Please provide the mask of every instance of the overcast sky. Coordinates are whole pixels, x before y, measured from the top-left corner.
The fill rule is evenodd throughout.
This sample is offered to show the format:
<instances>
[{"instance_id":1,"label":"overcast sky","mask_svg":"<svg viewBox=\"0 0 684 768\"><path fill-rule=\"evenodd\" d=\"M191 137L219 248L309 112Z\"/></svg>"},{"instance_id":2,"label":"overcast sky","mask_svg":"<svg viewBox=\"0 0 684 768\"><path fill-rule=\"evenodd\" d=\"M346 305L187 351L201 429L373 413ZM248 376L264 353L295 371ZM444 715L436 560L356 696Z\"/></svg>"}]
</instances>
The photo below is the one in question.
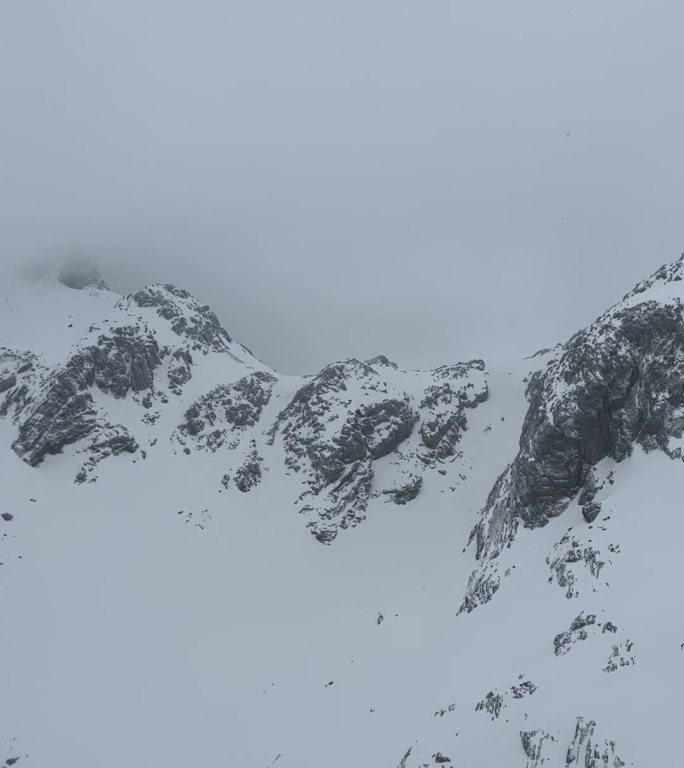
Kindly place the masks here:
<instances>
[{"instance_id":1,"label":"overcast sky","mask_svg":"<svg viewBox=\"0 0 684 768\"><path fill-rule=\"evenodd\" d=\"M8 264L77 250L94 255L112 287L124 291L152 281L179 282L215 308L229 332L282 372L305 373L342 357L384 354L409 367L490 354L528 353L566 338L663 262L676 259L684 247L684 82L684 3L680 0L66 0L0 0L0 259Z\"/></svg>"}]
</instances>

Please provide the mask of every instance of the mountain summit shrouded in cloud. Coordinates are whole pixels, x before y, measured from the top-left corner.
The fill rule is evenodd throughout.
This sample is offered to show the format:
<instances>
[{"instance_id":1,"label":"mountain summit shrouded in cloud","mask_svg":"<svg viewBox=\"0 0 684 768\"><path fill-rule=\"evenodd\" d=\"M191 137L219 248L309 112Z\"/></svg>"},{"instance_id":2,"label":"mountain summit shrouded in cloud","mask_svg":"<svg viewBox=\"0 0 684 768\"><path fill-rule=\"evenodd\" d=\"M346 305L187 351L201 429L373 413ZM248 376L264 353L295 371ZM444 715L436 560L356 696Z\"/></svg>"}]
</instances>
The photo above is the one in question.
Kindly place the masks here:
<instances>
[{"instance_id":1,"label":"mountain summit shrouded in cloud","mask_svg":"<svg viewBox=\"0 0 684 768\"><path fill-rule=\"evenodd\" d=\"M409 768L436 765L536 768L549 764L595 768L668 764L679 745L682 627L678 567L684 409L684 261L664 266L565 343L515 363L486 359L451 361L427 371L406 370L384 356L339 361L306 378L280 375L225 331L213 310L174 284L153 284L126 295L109 291L91 269L15 287L0 303L4 345L0 350L0 573L5 669L0 758L38 766L101 765L203 764L310 766L388 765Z\"/></svg>"},{"instance_id":2,"label":"mountain summit shrouded in cloud","mask_svg":"<svg viewBox=\"0 0 684 768\"><path fill-rule=\"evenodd\" d=\"M678 128L684 121L684 106L678 98L684 4L676 0L584 0L566 5L535 0L421 4L399 0L334 4L312 0L273 1L115 2L25 0L0 3L0 263L78 248L96 256L108 285L122 294L158 280L177 283L207 302L234 334L279 370L296 373L317 371L331 359L371 358L381 352L409 367L435 368L445 355L472 358L491 353L523 355L568 336L607 305L622 283L634 283L682 246L681 218L684 165Z\"/></svg>"}]
</instances>

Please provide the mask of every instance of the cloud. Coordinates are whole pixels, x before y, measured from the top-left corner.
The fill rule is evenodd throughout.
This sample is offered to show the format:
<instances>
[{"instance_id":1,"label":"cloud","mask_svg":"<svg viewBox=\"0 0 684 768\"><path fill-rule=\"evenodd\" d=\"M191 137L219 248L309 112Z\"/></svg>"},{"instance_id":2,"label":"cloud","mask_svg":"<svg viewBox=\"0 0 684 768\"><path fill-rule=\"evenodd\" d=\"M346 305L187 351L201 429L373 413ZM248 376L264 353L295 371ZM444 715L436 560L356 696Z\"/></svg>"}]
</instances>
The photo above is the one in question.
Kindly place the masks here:
<instances>
[{"instance_id":1,"label":"cloud","mask_svg":"<svg viewBox=\"0 0 684 768\"><path fill-rule=\"evenodd\" d=\"M116 2L22 0L0 4L0 226L3 261L36 259L77 250L94 255L111 286L128 291L150 281L177 281L214 306L230 333L284 372L313 371L332 359L385 353L405 365L430 365L471 356L524 354L567 337L664 261L676 258L681 249L682 103L677 94L684 6L674 1L584 0L563 7L538 0L416 4L407 0L335 3L313 0Z\"/></svg>"}]
</instances>

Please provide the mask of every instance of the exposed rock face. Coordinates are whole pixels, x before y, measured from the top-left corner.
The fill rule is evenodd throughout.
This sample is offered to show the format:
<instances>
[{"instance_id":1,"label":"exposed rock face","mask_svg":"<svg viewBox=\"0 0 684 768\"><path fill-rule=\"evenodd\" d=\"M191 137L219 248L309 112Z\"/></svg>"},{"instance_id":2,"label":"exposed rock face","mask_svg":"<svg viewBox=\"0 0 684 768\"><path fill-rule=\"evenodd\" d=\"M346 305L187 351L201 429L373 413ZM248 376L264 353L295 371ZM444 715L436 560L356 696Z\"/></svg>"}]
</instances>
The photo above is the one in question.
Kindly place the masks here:
<instances>
[{"instance_id":1,"label":"exposed rock face","mask_svg":"<svg viewBox=\"0 0 684 768\"><path fill-rule=\"evenodd\" d=\"M398 505L404 505L413 500L418 496L423 483L423 478L418 476L400 488L390 490L386 492L394 503Z\"/></svg>"},{"instance_id":2,"label":"exposed rock face","mask_svg":"<svg viewBox=\"0 0 684 768\"><path fill-rule=\"evenodd\" d=\"M619 462L629 456L635 443L648 450L661 449L667 452L669 437L681 437L684 427L684 327L681 302L677 299L639 302L641 293L659 280L680 280L684 264L681 260L669 268L663 268L628 295L627 301L611 309L585 330L574 335L544 372L533 374L526 393L530 404L521 434L519 454L495 483L471 538L477 542L477 560L491 560L513 541L518 524L531 528L545 525L550 518L560 514L580 491L585 520L592 523L601 511L594 498L592 467L607 456ZM499 586L495 568L485 565L474 572L462 609L468 610L489 599Z\"/></svg>"},{"instance_id":3,"label":"exposed rock face","mask_svg":"<svg viewBox=\"0 0 684 768\"><path fill-rule=\"evenodd\" d=\"M19 433L13 446L16 452L32 465L40 464L46 455L60 453L63 448L97 432L101 432L107 438L95 440L94 446L99 449L104 445L113 452L118 453L122 450L132 450L135 442L123 427L117 428L100 418L90 390L93 386L116 398L125 397L129 391L136 392L153 389L153 372L160 362L158 345L152 335L135 327L116 327L107 335L100 335L96 342L77 351L64 366L46 375L36 399L30 405L26 403L20 416Z\"/></svg>"},{"instance_id":4,"label":"exposed rock face","mask_svg":"<svg viewBox=\"0 0 684 768\"><path fill-rule=\"evenodd\" d=\"M573 644L579 641L586 640L588 636L587 628L596 624L596 617L593 613L586 616L582 613L577 616L573 621L569 629L555 636L554 641L554 652L556 656L564 655L570 651Z\"/></svg>"},{"instance_id":5,"label":"exposed rock face","mask_svg":"<svg viewBox=\"0 0 684 768\"><path fill-rule=\"evenodd\" d=\"M235 485L241 492L245 493L251 490L260 483L262 476L262 469L261 467L263 460L258 453L254 441L252 441L251 449L243 464L238 469L235 474L234 479Z\"/></svg>"},{"instance_id":6,"label":"exposed rock face","mask_svg":"<svg viewBox=\"0 0 684 768\"><path fill-rule=\"evenodd\" d=\"M555 741L555 739L549 734L541 730L533 730L531 731L520 731L520 737L522 746L524 753L527 758L526 768L537 768L545 762L543 754L545 741Z\"/></svg>"},{"instance_id":7,"label":"exposed rock face","mask_svg":"<svg viewBox=\"0 0 684 768\"><path fill-rule=\"evenodd\" d=\"M532 696L537 690L537 686L531 680L522 680L517 684L513 685L509 689L502 692L495 690L488 692L484 698L476 705L475 709L476 713L481 711L490 715L492 720L498 719L504 709L511 700L520 700L528 696Z\"/></svg>"},{"instance_id":8,"label":"exposed rock face","mask_svg":"<svg viewBox=\"0 0 684 768\"><path fill-rule=\"evenodd\" d=\"M422 471L456 454L456 447L467 427L466 411L487 400L488 393L482 361L445 366L429 373L429 382L416 391L415 372L402 371L382 356L369 362L350 360L328 366L299 389L288 405L279 415L269 433L271 443L282 442L287 467L292 471L305 474L310 491L301 496L308 501L301 509L314 517L309 525L318 540L330 544L339 529L354 526L364 519L369 500L374 493L375 462L389 455L395 457L408 476L396 487L384 491L395 503L404 504L416 497L422 485Z\"/></svg>"},{"instance_id":9,"label":"exposed rock face","mask_svg":"<svg viewBox=\"0 0 684 768\"><path fill-rule=\"evenodd\" d=\"M489 393L487 387L476 390L474 383L468 383L465 388L454 383L468 372L468 365L484 371L483 361L473 361L472 363L440 367L434 371L436 383L427 388L423 399L420 404L420 410L423 417L420 432L424 446L428 449L424 454L426 461L443 459L454 455L462 434L467 428L466 409L473 408L487 400Z\"/></svg>"},{"instance_id":10,"label":"exposed rock face","mask_svg":"<svg viewBox=\"0 0 684 768\"><path fill-rule=\"evenodd\" d=\"M246 429L257 426L263 410L271 398L276 378L267 372L257 371L242 378L233 384L219 386L201 398L189 408L185 415L185 422L179 428L180 435L194 442L196 447L214 451L224 446L235 447Z\"/></svg>"},{"instance_id":11,"label":"exposed rock face","mask_svg":"<svg viewBox=\"0 0 684 768\"><path fill-rule=\"evenodd\" d=\"M555 578L559 586L565 590L566 598L571 599L578 596L579 592L577 585L576 567L583 566L593 578L597 580L605 564L600 551L590 544L581 544L572 534L566 533L554 546L555 557L547 556L546 561L550 567L552 574L551 581Z\"/></svg>"},{"instance_id":12,"label":"exposed rock face","mask_svg":"<svg viewBox=\"0 0 684 768\"><path fill-rule=\"evenodd\" d=\"M161 317L169 322L174 333L188 340L193 350L202 351L227 351L231 340L227 332L222 327L217 317L207 305L203 305L186 291L169 284L149 286L125 298L120 302L120 306L126 308L134 304L141 308L151 308Z\"/></svg>"},{"instance_id":13,"label":"exposed rock face","mask_svg":"<svg viewBox=\"0 0 684 768\"><path fill-rule=\"evenodd\" d=\"M616 744L612 741L601 741L595 738L596 723L592 720L588 721L578 716L574 736L570 745L567 750L566 761L567 768L574 766L582 766L582 768L623 768L625 763L616 753Z\"/></svg>"},{"instance_id":14,"label":"exposed rock face","mask_svg":"<svg viewBox=\"0 0 684 768\"><path fill-rule=\"evenodd\" d=\"M28 393L28 384L34 380L40 365L35 355L29 352L24 352L0 347L0 395L5 394L5 398L0 403L0 416L6 415L11 406L23 401Z\"/></svg>"},{"instance_id":15,"label":"exposed rock face","mask_svg":"<svg viewBox=\"0 0 684 768\"><path fill-rule=\"evenodd\" d=\"M604 671L608 673L614 672L621 668L633 666L636 662L635 655L633 654L634 644L631 640L613 645L609 659ZM613 628L607 631L615 632L617 628Z\"/></svg>"},{"instance_id":16,"label":"exposed rock face","mask_svg":"<svg viewBox=\"0 0 684 768\"><path fill-rule=\"evenodd\" d=\"M443 463L461 458L460 443L468 425L468 413L488 398L487 374L482 360L439 367L432 371L405 371L381 355L369 361L349 360L329 365L313 378L279 377L231 339L212 311L185 291L160 283L118 299L106 320L98 320L61 365L46 368L37 359L0 349L0 416L11 414L18 431L13 447L32 466L70 446L84 460L76 482L96 481L94 467L105 457L138 452L142 442L141 460L158 444L160 424L170 424L165 415L192 384L197 366L238 377L226 379L191 404L170 437L189 455L194 451L227 452L217 481L246 493L260 483L271 466L285 464L286 472L298 480L293 499L318 541L330 543L340 531L364 520L369 502L374 496L403 506L417 497L430 470L445 474ZM129 400L127 407L110 406L102 395ZM93 275L83 270L80 282L88 284Z\"/></svg>"},{"instance_id":17,"label":"exposed rock face","mask_svg":"<svg viewBox=\"0 0 684 768\"><path fill-rule=\"evenodd\" d=\"M592 720L587 721L582 717L577 717L574 734L564 754L557 756L555 744L557 740L553 735L542 730L521 731L520 736L522 748L527 759L526 768L539 768L550 763L553 753L557 759L553 764L570 768L623 768L626 764L616 753L616 746L613 741L601 740L595 736L596 722Z\"/></svg>"},{"instance_id":18,"label":"exposed rock face","mask_svg":"<svg viewBox=\"0 0 684 768\"><path fill-rule=\"evenodd\" d=\"M97 267L84 257L75 257L70 259L66 265L59 271L58 278L60 282L70 288L80 290L86 288L93 288L106 290L107 286L100 273Z\"/></svg>"}]
</instances>

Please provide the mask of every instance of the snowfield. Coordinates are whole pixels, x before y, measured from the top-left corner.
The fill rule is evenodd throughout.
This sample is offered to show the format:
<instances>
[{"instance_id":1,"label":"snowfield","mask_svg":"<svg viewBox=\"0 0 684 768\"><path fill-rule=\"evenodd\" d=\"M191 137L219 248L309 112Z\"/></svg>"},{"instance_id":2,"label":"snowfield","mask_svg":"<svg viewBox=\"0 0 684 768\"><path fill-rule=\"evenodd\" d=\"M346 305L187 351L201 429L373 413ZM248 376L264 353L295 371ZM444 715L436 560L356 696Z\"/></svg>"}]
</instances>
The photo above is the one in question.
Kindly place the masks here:
<instances>
[{"instance_id":1,"label":"snowfield","mask_svg":"<svg viewBox=\"0 0 684 768\"><path fill-rule=\"evenodd\" d=\"M347 361L309 378L282 377L217 328L199 303L162 290L163 304L148 307L94 286L75 291L49 277L7 284L0 302L0 391L7 412L0 419L0 660L0 759L30 768L177 768L188 765L217 768L414 768L443 765L459 768L608 768L678 766L684 720L684 598L681 586L682 479L680 402L669 388L661 399L669 409L648 442L644 417L627 456L595 453L582 464L581 490L562 500L556 494L545 519L514 518L511 537L500 549L485 542L478 562L471 532L487 516L488 495L530 432L526 385L547 370L549 399L538 408L544 420L573 412L566 402L603 372L562 357L567 346L522 361L486 360L424 372L404 371L388 361ZM615 307L624 311L652 302L682 311L681 260ZM496 589L471 610L460 610L474 571L497 577ZM50 449L31 467L18 436L52 430ZM145 372L138 368L137 347L148 332L158 348ZM684 350L659 338L656 351L674 372ZM136 328L132 347L116 333L123 326ZM629 410L623 401L611 400L610 418ZM641 394L632 407L660 414ZM597 329L587 343L600 350L604 340ZM517 496L499 502L516 515ZM579 364L576 381L561 375ZM600 511L587 522L589 502Z\"/></svg>"}]
</instances>

